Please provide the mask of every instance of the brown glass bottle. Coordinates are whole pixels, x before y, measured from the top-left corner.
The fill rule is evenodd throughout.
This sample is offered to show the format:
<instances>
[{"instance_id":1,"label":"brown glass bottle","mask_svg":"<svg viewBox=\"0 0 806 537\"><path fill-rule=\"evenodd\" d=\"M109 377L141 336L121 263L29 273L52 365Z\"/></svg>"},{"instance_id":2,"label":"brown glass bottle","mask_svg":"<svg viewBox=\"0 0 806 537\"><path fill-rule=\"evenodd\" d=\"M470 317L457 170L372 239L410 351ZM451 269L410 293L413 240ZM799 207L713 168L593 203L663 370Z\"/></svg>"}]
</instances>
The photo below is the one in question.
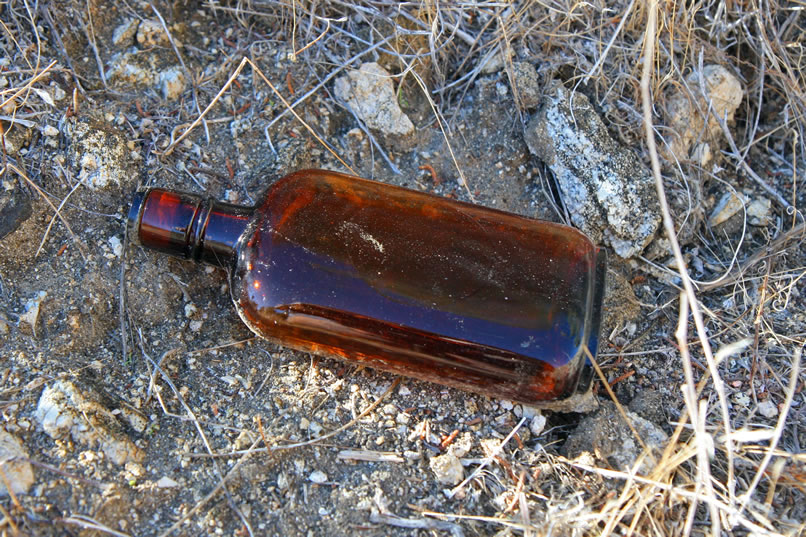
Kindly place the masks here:
<instances>
[{"instance_id":1,"label":"brown glass bottle","mask_svg":"<svg viewBox=\"0 0 806 537\"><path fill-rule=\"evenodd\" d=\"M560 400L588 387L590 374L583 346L596 353L605 267L605 254L576 229L329 171L305 170L289 175L273 184L256 207L243 207L157 189L136 193L130 214L140 244L170 254L223 267L229 272L232 297L241 318L257 334L281 345L330 357L335 357L432 382L532 404Z\"/></svg>"}]
</instances>

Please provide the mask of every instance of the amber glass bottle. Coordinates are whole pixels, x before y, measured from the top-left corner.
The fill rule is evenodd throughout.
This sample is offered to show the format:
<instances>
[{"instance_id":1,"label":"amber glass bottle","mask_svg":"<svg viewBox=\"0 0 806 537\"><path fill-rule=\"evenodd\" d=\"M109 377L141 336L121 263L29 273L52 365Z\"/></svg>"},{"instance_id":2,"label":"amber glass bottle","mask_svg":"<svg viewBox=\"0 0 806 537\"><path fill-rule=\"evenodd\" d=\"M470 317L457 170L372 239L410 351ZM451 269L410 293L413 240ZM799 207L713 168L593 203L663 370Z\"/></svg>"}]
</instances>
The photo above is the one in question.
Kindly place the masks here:
<instances>
[{"instance_id":1,"label":"amber glass bottle","mask_svg":"<svg viewBox=\"0 0 806 537\"><path fill-rule=\"evenodd\" d=\"M590 379L584 346L596 353L605 267L604 253L576 229L329 171L307 170L289 175L273 184L256 207L244 207L158 189L136 193L129 217L141 245L174 255L219 266L228 270L232 297L241 318L258 335L285 346L459 388L532 404L563 399L587 388Z\"/></svg>"}]
</instances>

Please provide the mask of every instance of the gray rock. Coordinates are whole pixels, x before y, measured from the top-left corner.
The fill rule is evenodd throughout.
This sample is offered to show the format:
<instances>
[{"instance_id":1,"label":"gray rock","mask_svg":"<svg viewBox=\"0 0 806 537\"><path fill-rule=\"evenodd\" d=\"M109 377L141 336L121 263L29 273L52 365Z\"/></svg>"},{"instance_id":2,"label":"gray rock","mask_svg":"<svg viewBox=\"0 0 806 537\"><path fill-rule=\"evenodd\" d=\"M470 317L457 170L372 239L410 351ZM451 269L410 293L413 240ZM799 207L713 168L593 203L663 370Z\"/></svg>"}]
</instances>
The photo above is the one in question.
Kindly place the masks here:
<instances>
[{"instance_id":1,"label":"gray rock","mask_svg":"<svg viewBox=\"0 0 806 537\"><path fill-rule=\"evenodd\" d=\"M532 63L524 62L514 62L512 65L512 72L514 84L522 109L531 109L537 107L540 102L540 90L537 71Z\"/></svg>"},{"instance_id":2,"label":"gray rock","mask_svg":"<svg viewBox=\"0 0 806 537\"><path fill-rule=\"evenodd\" d=\"M7 156L16 156L22 149L28 145L31 139L32 135L31 129L23 127L17 124L10 126L7 123L2 126L5 130L0 141L0 150L5 152Z\"/></svg>"},{"instance_id":3,"label":"gray rock","mask_svg":"<svg viewBox=\"0 0 806 537\"><path fill-rule=\"evenodd\" d=\"M28 457L28 455L19 439L7 432L4 428L0 428L0 463L5 479L0 479L0 497L9 496L9 491L6 485L9 485L12 493L16 495L26 494L34 482L34 476L33 469L30 463L25 460L20 460L16 457Z\"/></svg>"},{"instance_id":4,"label":"gray rock","mask_svg":"<svg viewBox=\"0 0 806 537\"><path fill-rule=\"evenodd\" d=\"M343 100L364 123L370 129L381 135L385 142L392 145L394 149L403 150L410 148L413 142L414 126L410 120L403 112L398 103L391 76L385 69L376 63L363 63L359 69L350 71L346 76L338 78L334 84L334 92L337 98Z\"/></svg>"},{"instance_id":5,"label":"gray rock","mask_svg":"<svg viewBox=\"0 0 806 537\"><path fill-rule=\"evenodd\" d=\"M560 191L573 223L595 241L610 244L619 256L627 258L639 255L652 239L661 220L658 200L650 170L640 162L634 153L611 138L604 124L586 97L579 93L570 94L561 84L555 82L545 93L541 109L526 127L525 139L531 151L548 165L556 177Z\"/></svg>"},{"instance_id":6,"label":"gray rock","mask_svg":"<svg viewBox=\"0 0 806 537\"><path fill-rule=\"evenodd\" d=\"M758 412L763 416L769 419L773 419L777 417L778 413L778 407L770 400L768 399L763 401L758 404Z\"/></svg>"},{"instance_id":7,"label":"gray rock","mask_svg":"<svg viewBox=\"0 0 806 537\"><path fill-rule=\"evenodd\" d=\"M111 409L107 406L111 401L88 386L78 384L68 380L60 380L43 390L34 416L48 435L55 439L60 439L69 435L77 443L99 448L115 464L122 465L128 462L138 462L143 460L145 454L131 439L127 433L127 426L121 422L113 411L121 408Z\"/></svg>"},{"instance_id":8,"label":"gray rock","mask_svg":"<svg viewBox=\"0 0 806 537\"><path fill-rule=\"evenodd\" d=\"M642 452L641 445L612 402L603 402L596 412L585 417L567 439L562 449L562 453L569 458L574 458L586 452L592 453L597 459L608 462L616 470L630 471ZM669 437L665 432L649 421L628 410L625 413L645 444L654 451L656 458ZM645 459L641 465L640 471L644 473L652 469L651 459Z\"/></svg>"},{"instance_id":9,"label":"gray rock","mask_svg":"<svg viewBox=\"0 0 806 537\"><path fill-rule=\"evenodd\" d=\"M157 70L154 56L142 54L136 48L122 53L115 54L110 61L110 67L106 74L107 81L117 87L126 88L142 88L150 86L154 84Z\"/></svg>"},{"instance_id":10,"label":"gray rock","mask_svg":"<svg viewBox=\"0 0 806 537\"><path fill-rule=\"evenodd\" d=\"M530 430L532 434L536 437L540 436L544 430L547 422L547 418L543 415L541 413L537 413L531 420L530 425Z\"/></svg>"},{"instance_id":11,"label":"gray rock","mask_svg":"<svg viewBox=\"0 0 806 537\"><path fill-rule=\"evenodd\" d=\"M116 27L113 32L112 41L115 46L131 46L134 42L140 22L138 19L129 18L124 20L123 23Z\"/></svg>"},{"instance_id":12,"label":"gray rock","mask_svg":"<svg viewBox=\"0 0 806 537\"><path fill-rule=\"evenodd\" d=\"M747 207L747 214L751 225L764 227L769 225L771 221L770 215L771 211L771 201L766 198L755 198Z\"/></svg>"},{"instance_id":13,"label":"gray rock","mask_svg":"<svg viewBox=\"0 0 806 537\"><path fill-rule=\"evenodd\" d=\"M717 203L713 210L711 215L708 220L708 224L712 227L718 226L729 220L732 217L740 212L745 208L749 198L743 194L730 191L724 194Z\"/></svg>"},{"instance_id":14,"label":"gray rock","mask_svg":"<svg viewBox=\"0 0 806 537\"><path fill-rule=\"evenodd\" d=\"M663 398L659 391L649 388L642 388L630 402L628 406L630 411L654 423L664 423L667 419Z\"/></svg>"},{"instance_id":15,"label":"gray rock","mask_svg":"<svg viewBox=\"0 0 806 537\"><path fill-rule=\"evenodd\" d=\"M21 189L19 185L9 181L9 190L4 189L0 190L0 239L13 232L26 220L32 215L32 205L29 196Z\"/></svg>"},{"instance_id":16,"label":"gray rock","mask_svg":"<svg viewBox=\"0 0 806 537\"><path fill-rule=\"evenodd\" d=\"M172 62L170 57L163 53L145 54L135 48L126 51L114 55L110 61L110 67L106 74L108 82L115 87L128 91L152 88L160 92L167 101L174 101L179 99L186 88L188 83L184 68Z\"/></svg>"},{"instance_id":17,"label":"gray rock","mask_svg":"<svg viewBox=\"0 0 806 537\"><path fill-rule=\"evenodd\" d=\"M20 323L24 323L29 326L34 336L37 337L37 333L36 329L40 316L41 304L48 294L46 291L39 291L35 296L27 301L25 307L25 312L19 316Z\"/></svg>"}]
</instances>

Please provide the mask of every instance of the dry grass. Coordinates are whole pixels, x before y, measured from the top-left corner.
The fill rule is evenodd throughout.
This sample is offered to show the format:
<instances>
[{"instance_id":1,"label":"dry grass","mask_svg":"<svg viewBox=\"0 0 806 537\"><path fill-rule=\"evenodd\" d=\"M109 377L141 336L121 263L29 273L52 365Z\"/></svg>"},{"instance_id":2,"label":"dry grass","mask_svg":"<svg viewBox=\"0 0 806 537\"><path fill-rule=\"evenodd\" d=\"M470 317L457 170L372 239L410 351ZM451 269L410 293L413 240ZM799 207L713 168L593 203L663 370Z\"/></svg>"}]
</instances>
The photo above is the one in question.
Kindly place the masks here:
<instances>
[{"instance_id":1,"label":"dry grass","mask_svg":"<svg viewBox=\"0 0 806 537\"><path fill-rule=\"evenodd\" d=\"M171 37L171 46L192 82L192 94L177 119L152 109L143 112L152 118L154 153L166 159L198 128L233 119L220 102L236 82L252 76L253 92L265 91L282 103L264 123L270 145L273 127L290 114L348 169L337 152L298 111L338 75L364 61L380 59L393 71L402 95L417 97L433 117L451 146L454 119L487 64L501 59L511 80L513 58L533 61L544 81L556 77L589 95L618 136L651 163L662 204L669 249L657 259L637 261L636 270L648 273L658 298L651 315L667 315L665 333L676 338L673 369L683 368L679 418L663 453L644 452L654 468L647 473L617 471L590 460L567 460L546 451L539 456L552 467L555 486L545 492L531 468L505 447L518 428L458 487L492 488L510 493L509 505L494 515L424 511L418 520L377 515L375 522L403 527L457 532L461 521L473 520L503 535L720 535L726 532L762 535L793 535L804 532L805 458L799 440L804 425L801 359L806 335L793 317L804 293L802 182L806 149L806 17L803 4L776 2L619 3L554 1L449 3L368 1L359 3L244 0L206 7L251 29L256 25L291 39L294 61L308 69L309 77L300 88L279 88L268 79L257 37L206 77L195 73ZM663 149L671 136L664 111L669 94L683 92L697 102L701 89L687 85L686 78L713 63L726 66L742 80L746 93L735 125L723 124L726 145L717 168L705 169L690 161L676 161ZM71 68L76 59L63 49L63 72L74 76L78 90L68 109L59 111L43 94L42 80L57 68L54 61L44 62L37 23L49 20L49 6L36 8L27 2L3 2L2 28L8 86L0 90L3 133L49 113L76 114L86 82ZM712 233L703 222L707 186L719 180L762 191L778 206L770 225L749 241ZM261 430L253 444L229 470L215 466L220 484L162 535L168 535L222 491L250 535L254 532L227 490L228 479L252 454L307 445L256 447L266 440ZM3 155L2 177L22 178L33 187L72 235L62 210L78 183L60 198L44 191L30 173L38 164ZM679 301L663 297L664 285L650 276L660 270L674 273L680 283ZM84 516L71 516L62 522L108 534L125 535ZM768 399L778 408L774 426L755 421L759 401ZM153 385L164 382L181 402L183 398L158 363L149 359ZM189 406L180 417L192 421L212 460L219 458ZM3 509L0 527L14 536L19 512ZM92 17L84 16L88 42L100 66ZM488 464L500 465L503 481L496 484L484 470ZM472 181L453 160L471 199ZM703 260L713 269L697 274L688 267ZM749 406L737 404L736 395L748 393ZM376 407L385 394L348 425ZM682 227L695 230L678 241ZM62 43L51 23L51 40ZM152 6L167 31L164 16ZM528 112L517 110L522 122Z\"/></svg>"}]
</instances>

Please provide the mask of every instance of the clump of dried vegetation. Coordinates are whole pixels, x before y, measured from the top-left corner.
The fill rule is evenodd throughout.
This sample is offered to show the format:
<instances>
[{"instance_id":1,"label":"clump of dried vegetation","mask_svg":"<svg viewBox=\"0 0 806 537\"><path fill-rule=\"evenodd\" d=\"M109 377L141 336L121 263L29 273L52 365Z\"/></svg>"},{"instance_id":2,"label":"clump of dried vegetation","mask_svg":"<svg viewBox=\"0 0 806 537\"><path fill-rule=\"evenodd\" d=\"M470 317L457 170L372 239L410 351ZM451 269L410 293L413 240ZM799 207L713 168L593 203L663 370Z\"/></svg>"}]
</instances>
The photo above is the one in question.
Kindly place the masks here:
<instances>
[{"instance_id":1,"label":"clump of dried vegetation","mask_svg":"<svg viewBox=\"0 0 806 537\"><path fill-rule=\"evenodd\" d=\"M333 78L365 61L377 60L396 76L401 100L428 111L450 144L453 118L465 105L469 89L497 61L511 80L513 60L533 62L543 82L555 77L591 98L618 137L651 163L661 197L667 241L658 258L634 260L635 280L646 281L655 299L647 316L658 319L652 333L674 335L674 341L629 340L599 356L602 393L615 381L616 364L627 356L637 360L657 347L673 347L670 370L683 369L679 413L663 452L646 451L630 473L545 452L542 477L520 461L507 461L505 451L489 457L508 469L510 502L497 513L422 512L419 519L378 519L382 523L424 529L454 531L463 520L477 520L503 535L586 535L795 534L804 531L806 463L802 445L805 422L801 360L806 324L803 317L804 231L802 181L806 151L806 25L803 4L773 1L639 2L435 2L244 0L198 4L241 24L246 36L230 59L204 75L194 72L193 50L176 51L192 82L192 94L178 114L146 109L153 126L144 143L166 157L194 130L207 128L206 116L242 72L254 72L253 83L278 103L271 118L265 118L266 137L279 120L309 122L297 113L313 95L324 94ZM74 33L53 22L54 3L2 2L3 77L10 83L0 90L0 119L6 139L17 126L34 126L50 114L71 115L109 92L103 66L92 75L76 72L77 52L66 33L87 44L86 54L101 64L91 17L84 3L69 4L77 15ZM733 125L724 125L724 149L709 169L662 150L671 136L664 113L669 94L684 93L696 102L702 90L685 82L691 73L700 73L706 63L724 65L742 81L746 93ZM767 226L750 234L744 224L735 235L715 233L703 222L708 200L724 190L723 183L763 193L772 200L774 215ZM3 154L2 180L24 179L70 230L61 212L70 195L57 196L42 189L37 176L43 161ZM303 79L279 88L271 84L261 46L269 39L289 42ZM42 83L53 77L69 79L75 90L59 111ZM1 504L3 533L13 535L18 517ZM119 532L77 516L68 523L115 535ZM773 420L759 421L756 409L765 400L777 409ZM484 484L483 471L470 486ZM652 471L637 470L647 460ZM525 121L526 110L513 110Z\"/></svg>"}]
</instances>

